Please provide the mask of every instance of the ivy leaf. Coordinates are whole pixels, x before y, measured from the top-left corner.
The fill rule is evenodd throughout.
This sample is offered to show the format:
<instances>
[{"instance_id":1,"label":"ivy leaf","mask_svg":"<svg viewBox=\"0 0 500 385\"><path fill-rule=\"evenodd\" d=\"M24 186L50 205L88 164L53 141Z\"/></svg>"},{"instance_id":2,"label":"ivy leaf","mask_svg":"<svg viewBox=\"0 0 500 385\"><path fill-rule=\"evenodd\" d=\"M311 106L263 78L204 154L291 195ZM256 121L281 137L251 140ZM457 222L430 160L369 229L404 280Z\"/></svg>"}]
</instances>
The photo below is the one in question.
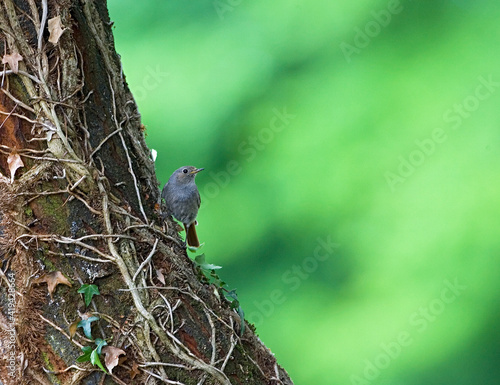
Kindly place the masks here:
<instances>
[{"instance_id":1,"label":"ivy leaf","mask_svg":"<svg viewBox=\"0 0 500 385\"><path fill-rule=\"evenodd\" d=\"M100 368L107 374L107 372L102 364L100 360L99 355L97 352L97 349L95 349L91 352L90 357L90 361L92 365L96 365Z\"/></svg>"},{"instance_id":2,"label":"ivy leaf","mask_svg":"<svg viewBox=\"0 0 500 385\"><path fill-rule=\"evenodd\" d=\"M207 264L200 265L201 268L207 270L215 270L220 269L223 267L212 264L205 263Z\"/></svg>"},{"instance_id":3,"label":"ivy leaf","mask_svg":"<svg viewBox=\"0 0 500 385\"><path fill-rule=\"evenodd\" d=\"M24 164L21 158L16 149L13 149L11 153L9 155L7 159L8 166L11 174L11 185L14 181L14 177L16 172L18 168L24 167Z\"/></svg>"},{"instance_id":4,"label":"ivy leaf","mask_svg":"<svg viewBox=\"0 0 500 385\"><path fill-rule=\"evenodd\" d=\"M77 327L79 327L83 328L85 336L90 339L92 339L91 332L91 324L94 320L95 321L99 320L99 317L95 316L93 316L86 318L86 317L80 321L77 325Z\"/></svg>"},{"instance_id":5,"label":"ivy leaf","mask_svg":"<svg viewBox=\"0 0 500 385\"><path fill-rule=\"evenodd\" d=\"M104 340L100 338L96 338L95 342L97 346L96 349L98 354L101 354L101 350L103 346L107 345L107 342Z\"/></svg>"},{"instance_id":6,"label":"ivy leaf","mask_svg":"<svg viewBox=\"0 0 500 385\"><path fill-rule=\"evenodd\" d=\"M62 35L65 30L65 27L63 30L63 25L62 25L60 16L56 16L48 20L48 29L50 34L48 40L55 45L57 44L61 35Z\"/></svg>"},{"instance_id":7,"label":"ivy leaf","mask_svg":"<svg viewBox=\"0 0 500 385\"><path fill-rule=\"evenodd\" d=\"M140 374L139 367L136 361L135 363L135 360L130 371L130 376L132 380L139 374Z\"/></svg>"},{"instance_id":8,"label":"ivy leaf","mask_svg":"<svg viewBox=\"0 0 500 385\"><path fill-rule=\"evenodd\" d=\"M227 299L231 302L230 307L237 312L240 318L241 322L240 332L240 336L243 336L245 329L244 311L243 310L240 305L236 291L236 289L232 289L234 290L225 290L224 294L226 298Z\"/></svg>"},{"instance_id":9,"label":"ivy leaf","mask_svg":"<svg viewBox=\"0 0 500 385\"><path fill-rule=\"evenodd\" d=\"M204 254L201 254L195 257L195 262L199 265L201 269L206 270L213 270L220 269L223 267L212 264L206 263Z\"/></svg>"},{"instance_id":10,"label":"ivy leaf","mask_svg":"<svg viewBox=\"0 0 500 385\"><path fill-rule=\"evenodd\" d=\"M34 280L34 283L41 283L45 282L48 286L48 290L51 298L58 284L63 284L70 287L72 286L69 280L59 271L55 271L55 272L48 273L41 277Z\"/></svg>"},{"instance_id":11,"label":"ivy leaf","mask_svg":"<svg viewBox=\"0 0 500 385\"><path fill-rule=\"evenodd\" d=\"M2 64L6 64L8 63L11 69L14 73L18 73L19 64L18 63L23 60L23 58L18 52L11 54L5 54L2 59Z\"/></svg>"},{"instance_id":12,"label":"ivy leaf","mask_svg":"<svg viewBox=\"0 0 500 385\"><path fill-rule=\"evenodd\" d=\"M238 297L236 291L236 289L234 289L229 291L229 290L225 292L225 297L229 299L230 298L234 301L238 301Z\"/></svg>"},{"instance_id":13,"label":"ivy leaf","mask_svg":"<svg viewBox=\"0 0 500 385\"><path fill-rule=\"evenodd\" d=\"M105 356L104 360L105 362L106 368L110 371L108 372L112 373L113 368L117 366L119 363L119 356L122 355L126 355L126 352L119 348L112 346L107 346L103 348L103 353Z\"/></svg>"},{"instance_id":14,"label":"ivy leaf","mask_svg":"<svg viewBox=\"0 0 500 385\"><path fill-rule=\"evenodd\" d=\"M195 257L195 262L199 265L204 264L205 262L205 256L204 254L200 254Z\"/></svg>"},{"instance_id":15,"label":"ivy leaf","mask_svg":"<svg viewBox=\"0 0 500 385\"><path fill-rule=\"evenodd\" d=\"M97 285L91 284L84 284L78 289L78 293L83 293L86 306L88 307L94 295L100 295L99 289L98 289Z\"/></svg>"},{"instance_id":16,"label":"ivy leaf","mask_svg":"<svg viewBox=\"0 0 500 385\"><path fill-rule=\"evenodd\" d=\"M85 353L76 359L77 362L86 362L90 361L90 356L93 350L91 346L84 346L80 349Z\"/></svg>"},{"instance_id":17,"label":"ivy leaf","mask_svg":"<svg viewBox=\"0 0 500 385\"><path fill-rule=\"evenodd\" d=\"M78 323L79 323L77 320L70 324L69 329L69 334L71 339L73 338L76 333L78 327Z\"/></svg>"},{"instance_id":18,"label":"ivy leaf","mask_svg":"<svg viewBox=\"0 0 500 385\"><path fill-rule=\"evenodd\" d=\"M238 305L237 312L239 316L241 321L240 330L240 336L243 336L245 329L245 323L244 312L240 305L239 307Z\"/></svg>"}]
</instances>

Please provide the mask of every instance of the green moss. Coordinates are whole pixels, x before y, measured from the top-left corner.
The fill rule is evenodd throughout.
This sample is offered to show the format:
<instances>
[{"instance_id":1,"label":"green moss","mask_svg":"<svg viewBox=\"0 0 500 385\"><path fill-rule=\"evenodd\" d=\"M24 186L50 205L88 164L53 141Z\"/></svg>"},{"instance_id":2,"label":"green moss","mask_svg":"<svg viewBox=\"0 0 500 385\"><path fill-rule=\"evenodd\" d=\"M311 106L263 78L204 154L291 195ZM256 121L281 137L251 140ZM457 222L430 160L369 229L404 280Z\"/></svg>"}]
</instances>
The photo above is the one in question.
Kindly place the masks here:
<instances>
[{"instance_id":1,"label":"green moss","mask_svg":"<svg viewBox=\"0 0 500 385\"><path fill-rule=\"evenodd\" d=\"M48 196L45 200L43 206L43 210L46 217L51 218L53 226L53 233L60 234L65 234L67 227L67 208L63 204L62 199L58 196Z\"/></svg>"},{"instance_id":2,"label":"green moss","mask_svg":"<svg viewBox=\"0 0 500 385\"><path fill-rule=\"evenodd\" d=\"M31 208L29 207L28 206L25 210L25 214L29 217L32 217L33 216L33 212Z\"/></svg>"},{"instance_id":3,"label":"green moss","mask_svg":"<svg viewBox=\"0 0 500 385\"><path fill-rule=\"evenodd\" d=\"M42 351L41 354L42 354L42 358L45 364L47 369L52 371L54 370L53 366L50 361L49 358L48 353Z\"/></svg>"},{"instance_id":4,"label":"green moss","mask_svg":"<svg viewBox=\"0 0 500 385\"><path fill-rule=\"evenodd\" d=\"M56 267L49 258L46 257L46 253L43 251L41 251L37 253L38 258L44 265L46 269L47 270L51 272L56 270ZM44 249L48 249L47 245L43 245Z\"/></svg>"},{"instance_id":5,"label":"green moss","mask_svg":"<svg viewBox=\"0 0 500 385\"><path fill-rule=\"evenodd\" d=\"M55 371L55 369L53 365L51 364L48 353L46 352L41 352L42 358L45 364L45 368L49 370L50 371ZM57 377L57 376L53 374L47 373L47 374L50 378L51 383L54 384L61 384L61 382Z\"/></svg>"}]
</instances>

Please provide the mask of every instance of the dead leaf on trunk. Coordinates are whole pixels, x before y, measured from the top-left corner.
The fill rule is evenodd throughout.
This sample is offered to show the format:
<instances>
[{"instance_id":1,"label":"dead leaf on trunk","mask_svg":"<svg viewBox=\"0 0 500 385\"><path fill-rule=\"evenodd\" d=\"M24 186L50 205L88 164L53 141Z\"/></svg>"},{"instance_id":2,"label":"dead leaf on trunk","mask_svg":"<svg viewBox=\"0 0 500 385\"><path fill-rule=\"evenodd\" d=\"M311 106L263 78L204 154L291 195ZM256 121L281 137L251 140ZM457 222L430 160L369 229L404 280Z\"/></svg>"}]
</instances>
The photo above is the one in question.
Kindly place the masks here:
<instances>
[{"instance_id":1,"label":"dead leaf on trunk","mask_svg":"<svg viewBox=\"0 0 500 385\"><path fill-rule=\"evenodd\" d=\"M10 155L8 156L7 161L8 165L11 175L11 183L13 183L15 174L18 168L23 167L24 167L24 164L19 154L17 153L16 149L13 149Z\"/></svg>"},{"instance_id":2,"label":"dead leaf on trunk","mask_svg":"<svg viewBox=\"0 0 500 385\"><path fill-rule=\"evenodd\" d=\"M23 57L18 53L15 53L11 54L7 54L3 56L2 60L2 64L9 64L9 65L11 69L14 73L18 73L18 63L23 60Z\"/></svg>"},{"instance_id":3,"label":"dead leaf on trunk","mask_svg":"<svg viewBox=\"0 0 500 385\"><path fill-rule=\"evenodd\" d=\"M122 349L118 348L108 345L109 346L104 346L102 349L102 353L105 354L105 364L110 373L112 373L112 369L118 365L119 361L119 356L121 355L125 355L126 353Z\"/></svg>"},{"instance_id":4,"label":"dead leaf on trunk","mask_svg":"<svg viewBox=\"0 0 500 385\"><path fill-rule=\"evenodd\" d=\"M140 374L139 367L137 363L138 362L134 362L130 371L130 376L132 380L139 374Z\"/></svg>"},{"instance_id":5,"label":"dead leaf on trunk","mask_svg":"<svg viewBox=\"0 0 500 385\"><path fill-rule=\"evenodd\" d=\"M157 277L160 282L164 285L166 284L164 275L163 274L163 268L159 268L161 269L156 269Z\"/></svg>"},{"instance_id":6,"label":"dead leaf on trunk","mask_svg":"<svg viewBox=\"0 0 500 385\"><path fill-rule=\"evenodd\" d=\"M50 34L49 37L48 41L56 45L58 42L65 29L62 27L60 16L55 17L48 20L48 29Z\"/></svg>"},{"instance_id":7,"label":"dead leaf on trunk","mask_svg":"<svg viewBox=\"0 0 500 385\"><path fill-rule=\"evenodd\" d=\"M75 320L69 327L69 334L71 339L73 338L76 333L78 326L79 320Z\"/></svg>"},{"instance_id":8,"label":"dead leaf on trunk","mask_svg":"<svg viewBox=\"0 0 500 385\"><path fill-rule=\"evenodd\" d=\"M57 272L52 272L45 275L35 280L34 283L41 283L46 282L48 286L48 290L51 298L58 284L62 284L66 285L70 287L72 286L68 279L59 271L55 271Z\"/></svg>"}]
</instances>

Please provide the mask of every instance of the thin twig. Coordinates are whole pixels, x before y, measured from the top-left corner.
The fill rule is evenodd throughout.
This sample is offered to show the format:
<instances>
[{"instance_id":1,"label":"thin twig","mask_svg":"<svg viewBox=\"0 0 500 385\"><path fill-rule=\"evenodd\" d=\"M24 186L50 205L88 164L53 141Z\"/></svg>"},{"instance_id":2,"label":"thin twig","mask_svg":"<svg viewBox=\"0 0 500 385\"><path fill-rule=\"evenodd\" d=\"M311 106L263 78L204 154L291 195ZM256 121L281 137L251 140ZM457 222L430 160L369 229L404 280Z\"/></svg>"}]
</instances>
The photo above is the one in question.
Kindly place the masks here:
<instances>
[{"instance_id":1,"label":"thin twig","mask_svg":"<svg viewBox=\"0 0 500 385\"><path fill-rule=\"evenodd\" d=\"M41 52L42 50L43 37L43 33L45 28L45 24L47 20L47 15L48 11L47 0L42 0L42 16L40 28L38 35L38 51Z\"/></svg>"},{"instance_id":2,"label":"thin twig","mask_svg":"<svg viewBox=\"0 0 500 385\"><path fill-rule=\"evenodd\" d=\"M41 82L37 77L26 72L22 70L17 70L19 71L15 72L12 70L2 70L4 71L0 71L0 75L5 76L3 75L18 74L25 76L29 78L38 84L41 84Z\"/></svg>"},{"instance_id":3,"label":"thin twig","mask_svg":"<svg viewBox=\"0 0 500 385\"><path fill-rule=\"evenodd\" d=\"M94 154L100 150L101 148L105 143L108 140L113 136L118 133L122 131L122 128L119 128L111 133L102 140L98 146L94 149L90 155L89 159L93 158Z\"/></svg>"},{"instance_id":4,"label":"thin twig","mask_svg":"<svg viewBox=\"0 0 500 385\"><path fill-rule=\"evenodd\" d=\"M142 198L138 186L137 182L137 178L134 172L131 159L123 136L121 131L118 133L121 140L124 151L127 158L128 166L128 170L131 175L133 179L138 201L139 207L142 214L146 223L148 223L148 219L145 213L142 203ZM113 108L113 119L115 123L117 130L120 130L121 128L117 120L117 113L115 93L112 82L111 76L108 74L110 89L112 94Z\"/></svg>"},{"instance_id":5,"label":"thin twig","mask_svg":"<svg viewBox=\"0 0 500 385\"><path fill-rule=\"evenodd\" d=\"M44 367L42 367L45 373L52 374L60 374L65 373L70 370L73 369L75 369L81 371L89 371L92 369L87 369L81 368L76 365L71 365L65 369L54 371L49 370Z\"/></svg>"},{"instance_id":6,"label":"thin twig","mask_svg":"<svg viewBox=\"0 0 500 385\"><path fill-rule=\"evenodd\" d=\"M36 113L34 109L30 107L18 99L13 96L10 92L3 88L1 88L2 93L3 92L12 100L17 104L27 110L33 113L34 114Z\"/></svg>"},{"instance_id":7,"label":"thin twig","mask_svg":"<svg viewBox=\"0 0 500 385\"><path fill-rule=\"evenodd\" d=\"M171 333L174 334L174 326L173 311L171 306L169 302L166 298L167 297L163 296L159 291L158 293L160 296L164 301L167 306L169 312L171 328ZM168 322L168 319L167 320Z\"/></svg>"},{"instance_id":8,"label":"thin twig","mask_svg":"<svg viewBox=\"0 0 500 385\"><path fill-rule=\"evenodd\" d=\"M211 359L210 361L211 365L214 365L216 360L216 354L217 350L216 345L216 331L215 326L212 319L210 315L206 310L205 308L203 309L211 327L211 340L212 350ZM221 370L223 371L224 369L222 366ZM232 338L232 333L231 336Z\"/></svg>"},{"instance_id":9,"label":"thin twig","mask_svg":"<svg viewBox=\"0 0 500 385\"><path fill-rule=\"evenodd\" d=\"M112 263L112 261L111 260L107 260L89 257L82 254L74 253L64 253L60 252L60 253L48 250L47 252L48 254L60 256L65 257L74 257L79 258L90 261L90 262L99 263Z\"/></svg>"},{"instance_id":10,"label":"thin twig","mask_svg":"<svg viewBox=\"0 0 500 385\"><path fill-rule=\"evenodd\" d=\"M73 339L61 328L57 325L55 324L51 321L47 319L40 314L38 314L40 318L57 330L62 334L69 340L72 342L80 348L84 347L82 345Z\"/></svg>"},{"instance_id":11,"label":"thin twig","mask_svg":"<svg viewBox=\"0 0 500 385\"><path fill-rule=\"evenodd\" d=\"M151 259L156 251L156 248L159 240L160 239L156 238L155 242L151 251L147 258L143 261L137 270L132 279L133 282L135 282L135 280L140 272L144 267Z\"/></svg>"},{"instance_id":12,"label":"thin twig","mask_svg":"<svg viewBox=\"0 0 500 385\"><path fill-rule=\"evenodd\" d=\"M13 109L8 114L2 123L1 122L0 128L4 127L3 126L12 114L16 108L17 107L17 103L16 105L14 105Z\"/></svg>"},{"instance_id":13,"label":"thin twig","mask_svg":"<svg viewBox=\"0 0 500 385\"><path fill-rule=\"evenodd\" d=\"M188 370L193 370L193 368L188 367L182 364L169 363L159 362L146 362L143 364L138 365L138 367L142 367L159 366L175 367L182 368Z\"/></svg>"},{"instance_id":14,"label":"thin twig","mask_svg":"<svg viewBox=\"0 0 500 385\"><path fill-rule=\"evenodd\" d=\"M234 348L237 344L238 340L235 338L234 337L234 333L231 333L231 337L230 338L231 342L231 346L221 367L221 371L224 371L225 368L229 359L230 358ZM232 328L233 326L233 321L232 317L230 317L230 322Z\"/></svg>"}]
</instances>

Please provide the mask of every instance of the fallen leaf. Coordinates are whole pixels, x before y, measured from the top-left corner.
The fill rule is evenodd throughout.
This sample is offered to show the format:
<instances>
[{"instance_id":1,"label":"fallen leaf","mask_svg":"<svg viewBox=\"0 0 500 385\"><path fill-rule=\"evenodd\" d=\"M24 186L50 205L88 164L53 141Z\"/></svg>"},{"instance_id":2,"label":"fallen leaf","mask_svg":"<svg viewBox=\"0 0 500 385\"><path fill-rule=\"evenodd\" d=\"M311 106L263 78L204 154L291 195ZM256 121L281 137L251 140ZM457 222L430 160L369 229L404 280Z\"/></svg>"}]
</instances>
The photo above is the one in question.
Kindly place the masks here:
<instances>
[{"instance_id":1,"label":"fallen leaf","mask_svg":"<svg viewBox=\"0 0 500 385\"><path fill-rule=\"evenodd\" d=\"M79 321L80 320L75 320L69 327L69 334L71 339L73 338L76 333L78 327Z\"/></svg>"},{"instance_id":2,"label":"fallen leaf","mask_svg":"<svg viewBox=\"0 0 500 385\"><path fill-rule=\"evenodd\" d=\"M60 37L63 33L65 29L63 29L61 22L60 16L55 17L48 20L48 29L50 34L48 40L55 45L58 43Z\"/></svg>"},{"instance_id":3,"label":"fallen leaf","mask_svg":"<svg viewBox=\"0 0 500 385\"><path fill-rule=\"evenodd\" d=\"M163 273L163 269L157 269L156 271L158 280L164 285L165 285L165 279Z\"/></svg>"},{"instance_id":4,"label":"fallen leaf","mask_svg":"<svg viewBox=\"0 0 500 385\"><path fill-rule=\"evenodd\" d=\"M14 73L18 73L18 63L23 60L23 57L18 53L15 53L11 54L7 54L3 56L2 60L2 64L9 64L9 65L11 69Z\"/></svg>"},{"instance_id":5,"label":"fallen leaf","mask_svg":"<svg viewBox=\"0 0 500 385\"><path fill-rule=\"evenodd\" d=\"M9 156L8 155L7 161L8 165L11 175L11 183L13 183L15 174L18 168L23 167L24 167L24 164L20 156L14 148Z\"/></svg>"},{"instance_id":6,"label":"fallen leaf","mask_svg":"<svg viewBox=\"0 0 500 385\"><path fill-rule=\"evenodd\" d=\"M36 283L41 283L46 282L48 286L48 290L51 298L58 284L62 284L66 285L70 287L72 286L68 279L59 271L55 271L57 272L52 272L45 275L39 278L34 281Z\"/></svg>"},{"instance_id":7,"label":"fallen leaf","mask_svg":"<svg viewBox=\"0 0 500 385\"><path fill-rule=\"evenodd\" d=\"M112 369L118 365L119 357L121 355L127 353L121 349L111 346L110 347L109 345L102 348L102 352L105 356L105 359L104 359L106 367L109 371L111 373L112 373Z\"/></svg>"},{"instance_id":8,"label":"fallen leaf","mask_svg":"<svg viewBox=\"0 0 500 385\"><path fill-rule=\"evenodd\" d=\"M134 362L130 371L130 376L132 380L140 373L139 368L137 362Z\"/></svg>"}]
</instances>

